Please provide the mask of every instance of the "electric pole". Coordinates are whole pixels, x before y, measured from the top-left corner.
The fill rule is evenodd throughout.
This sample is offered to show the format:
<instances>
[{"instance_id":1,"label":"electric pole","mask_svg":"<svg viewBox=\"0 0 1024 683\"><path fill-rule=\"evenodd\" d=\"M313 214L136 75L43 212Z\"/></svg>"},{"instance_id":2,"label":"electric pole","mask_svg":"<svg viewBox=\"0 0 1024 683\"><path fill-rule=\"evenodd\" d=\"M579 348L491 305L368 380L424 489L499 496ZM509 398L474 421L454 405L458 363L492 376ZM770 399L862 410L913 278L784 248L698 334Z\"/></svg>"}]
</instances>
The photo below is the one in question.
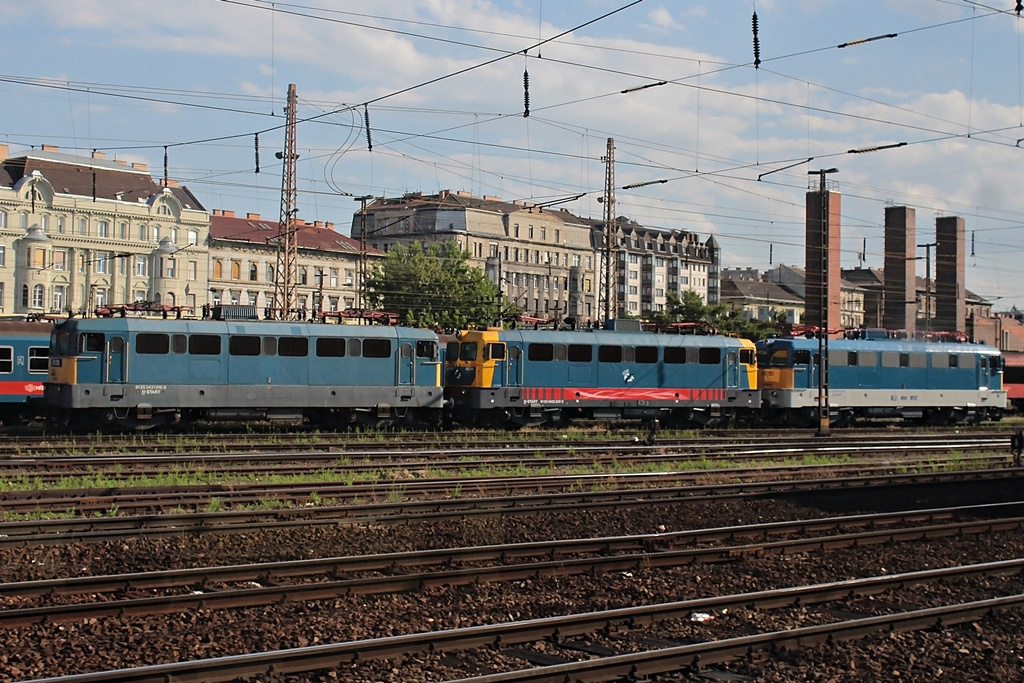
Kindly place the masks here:
<instances>
[{"instance_id":1,"label":"electric pole","mask_svg":"<svg viewBox=\"0 0 1024 683\"><path fill-rule=\"evenodd\" d=\"M296 120L297 96L295 84L290 84L288 90L284 151L275 155L283 161L280 220L277 241L277 261L272 314L284 320L289 317L296 298L297 272L297 239L296 228L297 200L296 163L298 156L296 152Z\"/></svg>"},{"instance_id":2,"label":"electric pole","mask_svg":"<svg viewBox=\"0 0 1024 683\"><path fill-rule=\"evenodd\" d=\"M604 210L605 234L605 243L604 256L605 260L604 287L604 313L605 321L611 320L617 316L617 301L612 300L615 295L614 282L615 265L614 260L616 253L615 244L616 234L614 180L614 138L608 138L606 155L601 159L606 162L605 193L603 198Z\"/></svg>"}]
</instances>

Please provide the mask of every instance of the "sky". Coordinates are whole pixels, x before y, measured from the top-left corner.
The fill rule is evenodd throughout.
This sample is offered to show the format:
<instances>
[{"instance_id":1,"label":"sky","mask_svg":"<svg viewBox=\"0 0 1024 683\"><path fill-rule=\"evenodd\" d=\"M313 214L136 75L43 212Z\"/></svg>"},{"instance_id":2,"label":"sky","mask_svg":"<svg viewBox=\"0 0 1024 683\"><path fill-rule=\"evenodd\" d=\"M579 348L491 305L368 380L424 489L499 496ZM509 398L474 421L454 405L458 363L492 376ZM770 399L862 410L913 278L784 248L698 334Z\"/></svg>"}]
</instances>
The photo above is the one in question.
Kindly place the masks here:
<instances>
[{"instance_id":1,"label":"sky","mask_svg":"<svg viewBox=\"0 0 1024 683\"><path fill-rule=\"evenodd\" d=\"M614 140L615 211L646 226L715 235L722 249L724 267L765 269L778 265L804 265L805 193L825 168L830 186L841 194L842 267L883 267L884 207L897 204L916 208L917 244L933 243L936 216L963 216L966 228L966 286L1001 311L1024 305L1024 128L1023 25L1012 0L752 0L297 0L291 3L254 0L36 0L0 5L6 57L0 71L0 140L13 154L47 143L86 157L96 148L112 159L146 163L156 178L167 175L188 186L207 208L280 217L281 164L288 85L297 86L298 216L306 221L330 221L346 235L360 197L449 190L553 205L587 217L602 218L608 138ZM926 277L927 247L918 248L917 275ZM757 58L751 21L757 12Z\"/></svg>"}]
</instances>

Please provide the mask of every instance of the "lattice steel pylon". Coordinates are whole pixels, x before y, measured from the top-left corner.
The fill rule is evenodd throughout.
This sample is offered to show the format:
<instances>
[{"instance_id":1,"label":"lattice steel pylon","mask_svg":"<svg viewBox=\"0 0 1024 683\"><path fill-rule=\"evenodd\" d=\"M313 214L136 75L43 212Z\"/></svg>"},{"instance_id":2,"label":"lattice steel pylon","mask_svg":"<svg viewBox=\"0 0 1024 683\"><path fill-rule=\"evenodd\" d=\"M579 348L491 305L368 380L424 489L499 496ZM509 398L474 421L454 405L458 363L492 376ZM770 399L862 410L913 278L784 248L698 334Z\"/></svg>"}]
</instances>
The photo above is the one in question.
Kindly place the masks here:
<instances>
[{"instance_id":1,"label":"lattice steel pylon","mask_svg":"<svg viewBox=\"0 0 1024 683\"><path fill-rule=\"evenodd\" d=\"M605 231L603 292L604 296L604 315L606 321L617 317L618 312L617 297L615 282L616 265L615 260L617 251L615 241L617 235L615 207L614 154L614 138L608 138L606 155L601 159L606 162L605 193L603 198Z\"/></svg>"},{"instance_id":2,"label":"lattice steel pylon","mask_svg":"<svg viewBox=\"0 0 1024 683\"><path fill-rule=\"evenodd\" d=\"M288 90L284 151L275 155L283 161L280 219L277 240L277 262L272 310L273 316L282 319L290 319L296 299L297 271L297 183L296 163L298 156L296 152L296 120L297 96L295 84L290 84Z\"/></svg>"}]
</instances>

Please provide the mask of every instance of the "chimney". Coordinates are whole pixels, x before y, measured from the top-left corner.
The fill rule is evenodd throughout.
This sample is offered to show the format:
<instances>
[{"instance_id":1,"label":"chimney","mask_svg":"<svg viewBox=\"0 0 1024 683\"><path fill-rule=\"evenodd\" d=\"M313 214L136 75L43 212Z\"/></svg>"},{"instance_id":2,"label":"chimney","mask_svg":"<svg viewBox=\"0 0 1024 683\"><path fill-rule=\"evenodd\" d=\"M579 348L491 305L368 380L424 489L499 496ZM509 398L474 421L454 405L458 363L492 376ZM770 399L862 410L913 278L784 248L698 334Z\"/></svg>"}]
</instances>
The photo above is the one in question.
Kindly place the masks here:
<instances>
[{"instance_id":1,"label":"chimney","mask_svg":"<svg viewBox=\"0 0 1024 683\"><path fill-rule=\"evenodd\" d=\"M235 213L233 210L229 211L230 210L221 210L221 215L225 217L235 217Z\"/></svg>"},{"instance_id":2,"label":"chimney","mask_svg":"<svg viewBox=\"0 0 1024 683\"><path fill-rule=\"evenodd\" d=\"M172 179L167 179L165 182L165 186L169 188L176 188L180 186L179 181ZM165 181L160 181L163 182Z\"/></svg>"},{"instance_id":3,"label":"chimney","mask_svg":"<svg viewBox=\"0 0 1024 683\"><path fill-rule=\"evenodd\" d=\"M93 159L106 159L106 153L98 150L93 150L92 155L91 155Z\"/></svg>"},{"instance_id":4,"label":"chimney","mask_svg":"<svg viewBox=\"0 0 1024 683\"><path fill-rule=\"evenodd\" d=\"M134 162L130 165L133 169L141 171L148 171L148 165L144 163L138 162Z\"/></svg>"},{"instance_id":5,"label":"chimney","mask_svg":"<svg viewBox=\"0 0 1024 683\"><path fill-rule=\"evenodd\" d=\"M0 161L7 159L9 156L9 149L8 145L4 144L0 144Z\"/></svg>"},{"instance_id":6,"label":"chimney","mask_svg":"<svg viewBox=\"0 0 1024 683\"><path fill-rule=\"evenodd\" d=\"M250 220L259 220L261 217L259 213L247 213L246 218Z\"/></svg>"},{"instance_id":7,"label":"chimney","mask_svg":"<svg viewBox=\"0 0 1024 683\"><path fill-rule=\"evenodd\" d=\"M60 146L47 144L42 144L42 151L47 152L59 152Z\"/></svg>"}]
</instances>

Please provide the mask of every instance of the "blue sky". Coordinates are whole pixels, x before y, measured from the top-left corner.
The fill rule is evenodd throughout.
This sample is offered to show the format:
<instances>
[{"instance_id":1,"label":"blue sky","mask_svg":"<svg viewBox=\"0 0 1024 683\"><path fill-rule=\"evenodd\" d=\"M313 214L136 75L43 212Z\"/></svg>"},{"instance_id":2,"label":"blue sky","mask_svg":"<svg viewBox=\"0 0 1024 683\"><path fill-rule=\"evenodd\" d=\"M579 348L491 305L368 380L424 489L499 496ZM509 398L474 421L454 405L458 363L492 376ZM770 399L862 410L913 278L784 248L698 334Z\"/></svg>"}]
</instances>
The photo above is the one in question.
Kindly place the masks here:
<instances>
[{"instance_id":1,"label":"blue sky","mask_svg":"<svg viewBox=\"0 0 1024 683\"><path fill-rule=\"evenodd\" d=\"M935 216L963 215L967 233L967 287L1004 310L1024 306L1024 192L1018 175L1024 165L1023 26L1011 0L989 3L943 0L720 0L701 2L632 0L313 0L269 3L256 0L39 0L0 5L6 56L0 79L0 140L16 152L48 142L74 153L107 152L108 157L144 163L161 176L167 145L169 175L189 186L207 208L279 215L284 109L288 83L296 83L299 100L299 205L301 218L335 222L346 235L357 196L451 189L542 203L584 195L559 205L584 216L601 217L606 139L615 138L616 187L661 180L667 182L616 191L617 212L646 225L715 234L729 267L803 264L804 201L809 171L831 167L842 198L843 265L882 267L884 206L894 204L916 207L918 244L933 242ZM754 69L751 15L756 10L761 64ZM529 74L530 117L524 117L524 70ZM856 155L849 150L900 143L907 145ZM892 33L897 36L841 48L841 44ZM259 132L260 174L255 173L254 139ZM370 151L364 127L364 103L370 119ZM666 84L622 94L625 90L662 81Z\"/></svg>"}]
</instances>

